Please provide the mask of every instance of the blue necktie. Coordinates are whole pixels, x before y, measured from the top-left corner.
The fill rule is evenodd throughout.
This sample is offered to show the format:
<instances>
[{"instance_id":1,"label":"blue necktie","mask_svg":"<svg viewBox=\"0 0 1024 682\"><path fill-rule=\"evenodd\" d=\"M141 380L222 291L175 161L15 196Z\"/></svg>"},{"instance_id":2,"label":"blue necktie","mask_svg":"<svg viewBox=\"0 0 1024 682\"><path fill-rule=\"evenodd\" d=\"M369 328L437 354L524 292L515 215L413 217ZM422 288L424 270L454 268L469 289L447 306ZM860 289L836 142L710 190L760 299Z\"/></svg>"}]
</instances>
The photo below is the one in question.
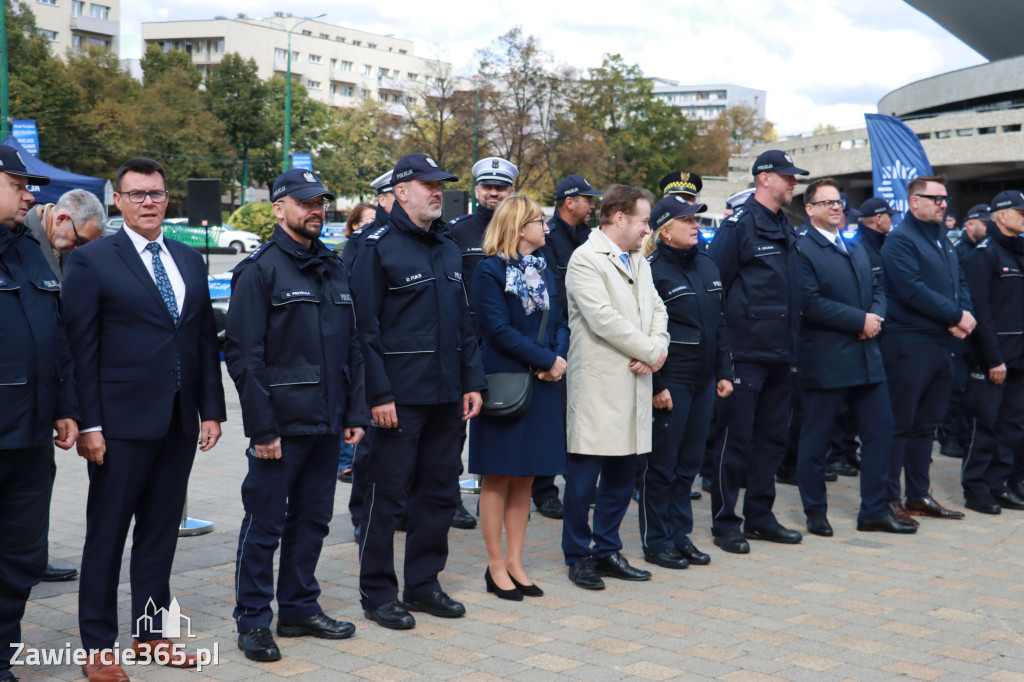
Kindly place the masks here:
<instances>
[{"instance_id":1,"label":"blue necktie","mask_svg":"<svg viewBox=\"0 0 1024 682\"><path fill-rule=\"evenodd\" d=\"M835 244L838 250L846 255L847 250L843 242L841 237L837 235L835 238Z\"/></svg>"},{"instance_id":2,"label":"blue necktie","mask_svg":"<svg viewBox=\"0 0 1024 682\"><path fill-rule=\"evenodd\" d=\"M624 252L619 255L620 259L623 263L627 271L631 274L631 270L628 258L628 254Z\"/></svg>"},{"instance_id":3,"label":"blue necktie","mask_svg":"<svg viewBox=\"0 0 1024 682\"><path fill-rule=\"evenodd\" d=\"M168 276L161 259L161 245L156 242L151 242L145 247L151 252L154 276L158 290L171 316L173 322L177 327L178 319L178 310L176 298ZM176 389L180 390L181 383L180 358L176 357Z\"/></svg>"}]
</instances>

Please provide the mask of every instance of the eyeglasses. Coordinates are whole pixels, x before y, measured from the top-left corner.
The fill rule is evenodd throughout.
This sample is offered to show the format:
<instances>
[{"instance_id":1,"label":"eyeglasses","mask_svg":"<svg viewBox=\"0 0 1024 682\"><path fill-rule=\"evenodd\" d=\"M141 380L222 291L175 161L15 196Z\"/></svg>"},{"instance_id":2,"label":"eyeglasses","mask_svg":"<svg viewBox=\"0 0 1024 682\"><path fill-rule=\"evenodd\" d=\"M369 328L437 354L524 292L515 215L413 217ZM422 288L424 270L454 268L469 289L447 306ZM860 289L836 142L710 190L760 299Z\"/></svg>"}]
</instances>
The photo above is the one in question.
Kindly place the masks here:
<instances>
[{"instance_id":1,"label":"eyeglasses","mask_svg":"<svg viewBox=\"0 0 1024 682\"><path fill-rule=\"evenodd\" d=\"M940 195L918 194L914 194L914 196L922 198L930 199L937 205L941 205L945 204L948 205L949 199L949 195Z\"/></svg>"},{"instance_id":2,"label":"eyeglasses","mask_svg":"<svg viewBox=\"0 0 1024 682\"><path fill-rule=\"evenodd\" d=\"M168 196L168 192L164 190L154 190L150 191L132 190L134 191L118 192L118 193L128 197L130 202L136 204L140 204L144 203L147 197L151 199L153 203L159 204L167 201Z\"/></svg>"},{"instance_id":3,"label":"eyeglasses","mask_svg":"<svg viewBox=\"0 0 1024 682\"><path fill-rule=\"evenodd\" d=\"M307 212L322 211L326 213L331 202L321 199L317 199L297 200L289 196L289 198Z\"/></svg>"},{"instance_id":4,"label":"eyeglasses","mask_svg":"<svg viewBox=\"0 0 1024 682\"><path fill-rule=\"evenodd\" d=\"M524 227L531 224L536 223L540 223L543 225L545 222L543 216L534 219L526 222L523 226Z\"/></svg>"},{"instance_id":5,"label":"eyeglasses","mask_svg":"<svg viewBox=\"0 0 1024 682\"><path fill-rule=\"evenodd\" d=\"M87 240L82 239L77 231L76 225L69 214L67 217L71 223L73 231L75 238L75 243L76 247L81 246L89 242L85 241Z\"/></svg>"},{"instance_id":6,"label":"eyeglasses","mask_svg":"<svg viewBox=\"0 0 1024 682\"><path fill-rule=\"evenodd\" d=\"M845 208L845 202L841 200L824 200L820 201L814 202L809 202L807 205L811 206L822 205L826 208L829 209L837 207Z\"/></svg>"}]
</instances>

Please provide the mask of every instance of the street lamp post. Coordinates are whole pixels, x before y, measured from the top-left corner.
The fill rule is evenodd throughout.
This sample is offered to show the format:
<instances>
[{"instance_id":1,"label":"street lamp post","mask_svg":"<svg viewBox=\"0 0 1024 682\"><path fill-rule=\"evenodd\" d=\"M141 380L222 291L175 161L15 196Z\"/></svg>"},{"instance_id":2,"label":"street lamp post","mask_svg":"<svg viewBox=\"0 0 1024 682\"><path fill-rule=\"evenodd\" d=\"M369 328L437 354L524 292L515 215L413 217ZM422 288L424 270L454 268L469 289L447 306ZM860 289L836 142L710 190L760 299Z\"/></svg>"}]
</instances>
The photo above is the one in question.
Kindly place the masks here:
<instances>
[{"instance_id":1,"label":"street lamp post","mask_svg":"<svg viewBox=\"0 0 1024 682\"><path fill-rule=\"evenodd\" d=\"M292 54L291 47L291 39L293 31L304 23L325 17L327 13L323 13L314 17L307 17L296 23L289 29L278 23L267 19L263 19L265 23L270 23L286 31L287 35L287 56L285 102L283 143L282 173L290 169L291 117L292 98L291 91L292 86L291 67Z\"/></svg>"}]
</instances>

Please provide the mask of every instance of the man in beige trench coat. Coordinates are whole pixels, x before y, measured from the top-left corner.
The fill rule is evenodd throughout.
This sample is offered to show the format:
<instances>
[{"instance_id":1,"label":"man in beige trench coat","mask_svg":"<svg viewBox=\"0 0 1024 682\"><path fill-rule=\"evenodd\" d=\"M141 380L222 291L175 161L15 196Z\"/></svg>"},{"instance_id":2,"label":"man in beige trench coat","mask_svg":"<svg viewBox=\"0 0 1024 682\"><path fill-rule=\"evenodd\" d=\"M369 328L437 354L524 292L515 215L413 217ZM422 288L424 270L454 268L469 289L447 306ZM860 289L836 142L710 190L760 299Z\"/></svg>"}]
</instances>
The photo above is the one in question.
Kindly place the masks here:
<instances>
[{"instance_id":1,"label":"man in beige trench coat","mask_svg":"<svg viewBox=\"0 0 1024 682\"><path fill-rule=\"evenodd\" d=\"M567 464L562 546L571 582L584 589L603 589L602 575L635 581L650 579L650 572L631 567L621 553L620 525L628 508L634 481L637 455L652 450L652 374L664 364L669 342L666 310L654 287L649 265L640 252L641 239L649 233L650 203L640 189L614 184L607 192L601 207L601 228L573 253L565 279L571 335L568 362L568 403ZM589 524L589 507L599 478L593 528Z\"/></svg>"}]
</instances>

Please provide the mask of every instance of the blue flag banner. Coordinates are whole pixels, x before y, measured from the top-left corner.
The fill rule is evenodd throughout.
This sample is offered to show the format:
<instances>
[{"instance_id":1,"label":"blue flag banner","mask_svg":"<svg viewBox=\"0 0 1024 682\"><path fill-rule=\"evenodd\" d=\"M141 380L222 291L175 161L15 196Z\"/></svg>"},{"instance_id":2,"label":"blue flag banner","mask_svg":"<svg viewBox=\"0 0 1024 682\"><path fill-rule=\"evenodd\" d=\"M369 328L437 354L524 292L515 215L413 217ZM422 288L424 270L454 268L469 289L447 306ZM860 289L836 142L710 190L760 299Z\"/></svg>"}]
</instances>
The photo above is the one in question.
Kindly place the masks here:
<instances>
[{"instance_id":1,"label":"blue flag banner","mask_svg":"<svg viewBox=\"0 0 1024 682\"><path fill-rule=\"evenodd\" d=\"M313 170L311 157L311 153L292 153L292 168L299 168L312 171Z\"/></svg>"},{"instance_id":2,"label":"blue flag banner","mask_svg":"<svg viewBox=\"0 0 1024 682\"><path fill-rule=\"evenodd\" d=\"M11 122L13 135L27 152L35 156L39 156L39 141L36 120L12 120Z\"/></svg>"},{"instance_id":3,"label":"blue flag banner","mask_svg":"<svg viewBox=\"0 0 1024 682\"><path fill-rule=\"evenodd\" d=\"M897 118L891 116L878 114L865 114L869 140L873 173L873 183L874 195L885 199L893 209L899 212L901 217L909 208L906 186L907 182L917 176L933 174L932 168L918 137L907 125ZM894 219L894 223L900 222Z\"/></svg>"}]
</instances>

